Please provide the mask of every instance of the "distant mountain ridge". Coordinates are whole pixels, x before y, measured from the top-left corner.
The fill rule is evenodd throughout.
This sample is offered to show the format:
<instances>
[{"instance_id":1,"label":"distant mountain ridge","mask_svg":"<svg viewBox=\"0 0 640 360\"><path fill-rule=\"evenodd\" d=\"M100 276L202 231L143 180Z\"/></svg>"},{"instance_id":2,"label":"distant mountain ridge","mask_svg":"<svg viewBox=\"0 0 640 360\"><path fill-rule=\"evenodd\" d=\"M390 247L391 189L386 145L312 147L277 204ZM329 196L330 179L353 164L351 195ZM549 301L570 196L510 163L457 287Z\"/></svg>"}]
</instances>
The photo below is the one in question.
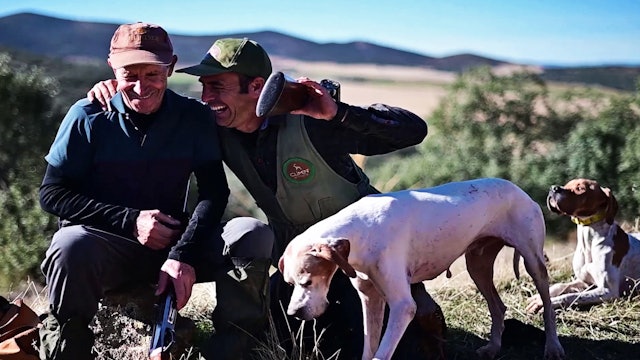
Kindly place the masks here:
<instances>
[{"instance_id":1,"label":"distant mountain ridge","mask_svg":"<svg viewBox=\"0 0 640 360\"><path fill-rule=\"evenodd\" d=\"M201 36L191 36L171 34L172 42L182 64L189 65L200 61L204 53L216 39L223 37L247 37L260 43L271 56L307 61L327 61L339 63L369 63L384 65L416 66L448 71L461 71L467 68L482 65L494 66L507 63L499 60L468 54L437 58L365 42L335 43L318 43L273 31L260 31L262 32L216 34ZM0 46L11 48L36 54L71 59L94 59L102 61L106 59L111 36L119 24L74 21L31 13L20 13L0 18Z\"/></svg>"},{"instance_id":2,"label":"distant mountain ridge","mask_svg":"<svg viewBox=\"0 0 640 360\"><path fill-rule=\"evenodd\" d=\"M461 54L438 58L364 42L334 43L318 43L274 31L259 31L261 32L216 34L201 36L191 36L176 34L170 34L175 51L179 56L179 67L191 65L199 62L206 51L216 39L223 37L247 37L260 43L271 56L309 62L330 62L346 64L357 64L361 63L418 67L458 73L470 68L483 65L492 66L509 65L509 62L493 59L472 54ZM35 55L61 58L67 60L104 62L107 57L111 36L119 24L77 21L69 20L32 13L19 13L0 18L0 47L31 53ZM541 77L546 80L599 85L629 91L635 90L637 80L640 75L640 66L616 66L606 65L590 67L562 67L554 66L543 70Z\"/></svg>"}]
</instances>

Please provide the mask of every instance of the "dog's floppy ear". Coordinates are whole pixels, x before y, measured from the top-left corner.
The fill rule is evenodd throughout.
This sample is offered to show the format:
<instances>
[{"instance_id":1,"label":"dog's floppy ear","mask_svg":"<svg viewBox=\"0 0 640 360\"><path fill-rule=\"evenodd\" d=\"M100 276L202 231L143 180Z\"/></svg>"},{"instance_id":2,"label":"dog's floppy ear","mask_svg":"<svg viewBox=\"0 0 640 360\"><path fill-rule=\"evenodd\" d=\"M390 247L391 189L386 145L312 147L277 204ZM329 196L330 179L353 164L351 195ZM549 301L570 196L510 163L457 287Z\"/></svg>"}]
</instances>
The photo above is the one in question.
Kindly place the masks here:
<instances>
[{"instance_id":1,"label":"dog's floppy ear","mask_svg":"<svg viewBox=\"0 0 640 360\"><path fill-rule=\"evenodd\" d=\"M347 261L350 251L350 242L346 239L339 239L331 245L324 243L314 245L312 249L312 255L328 260L334 263L347 275L352 278L356 277L355 271L351 265Z\"/></svg>"},{"instance_id":2,"label":"dog's floppy ear","mask_svg":"<svg viewBox=\"0 0 640 360\"><path fill-rule=\"evenodd\" d=\"M278 269L283 276L284 276L284 268L285 256L286 256L291 253L290 245L285 248L285 250L279 259L278 264Z\"/></svg>"},{"instance_id":3,"label":"dog's floppy ear","mask_svg":"<svg viewBox=\"0 0 640 360\"><path fill-rule=\"evenodd\" d=\"M612 224L616 215L618 211L618 205L617 201L609 188L601 187L601 189L606 196L608 200L605 215L606 222L609 224Z\"/></svg>"},{"instance_id":4,"label":"dog's floppy ear","mask_svg":"<svg viewBox=\"0 0 640 360\"><path fill-rule=\"evenodd\" d=\"M280 273L284 275L284 256L281 256L278 263L278 270L279 268Z\"/></svg>"}]
</instances>

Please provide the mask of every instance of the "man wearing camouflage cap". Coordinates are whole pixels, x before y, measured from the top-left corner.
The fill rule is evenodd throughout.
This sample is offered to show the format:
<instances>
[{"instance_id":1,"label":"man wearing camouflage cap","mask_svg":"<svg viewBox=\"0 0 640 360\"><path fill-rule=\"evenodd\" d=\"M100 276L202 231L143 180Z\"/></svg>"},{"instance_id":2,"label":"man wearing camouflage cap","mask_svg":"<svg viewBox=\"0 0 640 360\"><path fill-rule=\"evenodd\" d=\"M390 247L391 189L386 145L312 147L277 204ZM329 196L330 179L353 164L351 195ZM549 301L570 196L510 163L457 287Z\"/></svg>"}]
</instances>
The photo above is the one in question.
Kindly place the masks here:
<instances>
[{"instance_id":1,"label":"man wearing camouflage cap","mask_svg":"<svg viewBox=\"0 0 640 360\"><path fill-rule=\"evenodd\" d=\"M256 106L266 80L273 71L269 57L260 44L245 38L225 38L216 41L199 64L176 71L198 76L203 87L202 98L215 113L225 162L247 188L266 215L276 235L275 260L279 258L290 240L313 224L333 214L361 197L378 191L370 185L368 178L352 159L349 154L377 155L419 144L427 135L427 125L421 118L404 109L378 104L365 108L350 105L334 100L323 86L308 79L299 79L313 96L304 107L285 115L264 117L256 115ZM339 359L360 359L362 346L362 315L360 299L346 277L339 271L331 285L329 296L331 303L326 314L318 319L319 328L326 328L320 340L320 347L325 357L340 349ZM271 297L272 301L271 311L282 340L290 340L281 309L280 302L286 310L291 288L282 282L280 273L272 275ZM412 289L421 307L426 302L435 305L425 292L422 284L417 284ZM407 350L412 359L420 359L420 350ZM414 348L419 344L404 341L405 348L398 351L400 355L408 346ZM300 324L294 319L289 317L288 324ZM415 323L410 332L417 330Z\"/></svg>"}]
</instances>

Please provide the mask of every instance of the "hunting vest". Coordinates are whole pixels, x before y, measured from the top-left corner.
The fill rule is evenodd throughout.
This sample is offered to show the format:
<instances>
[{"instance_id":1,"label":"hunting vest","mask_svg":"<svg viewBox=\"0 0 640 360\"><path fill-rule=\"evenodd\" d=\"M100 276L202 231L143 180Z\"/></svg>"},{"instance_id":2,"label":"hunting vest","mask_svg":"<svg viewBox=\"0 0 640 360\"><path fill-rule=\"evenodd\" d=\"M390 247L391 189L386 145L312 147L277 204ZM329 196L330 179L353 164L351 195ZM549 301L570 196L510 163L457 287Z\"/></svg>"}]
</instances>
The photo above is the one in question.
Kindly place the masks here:
<instances>
[{"instance_id":1,"label":"hunting vest","mask_svg":"<svg viewBox=\"0 0 640 360\"><path fill-rule=\"evenodd\" d=\"M335 172L324 160L311 143L304 124L304 116L289 114L280 126L277 137L277 190L275 194L260 178L247 153L237 138L238 134L228 129L221 129L221 140L226 164L236 175L255 199L259 208L265 213L276 234L279 244L288 243L293 237L315 223L334 214L367 194L377 192L369 184L369 179L354 162L354 167L359 174L360 180L357 184L352 183Z\"/></svg>"}]
</instances>

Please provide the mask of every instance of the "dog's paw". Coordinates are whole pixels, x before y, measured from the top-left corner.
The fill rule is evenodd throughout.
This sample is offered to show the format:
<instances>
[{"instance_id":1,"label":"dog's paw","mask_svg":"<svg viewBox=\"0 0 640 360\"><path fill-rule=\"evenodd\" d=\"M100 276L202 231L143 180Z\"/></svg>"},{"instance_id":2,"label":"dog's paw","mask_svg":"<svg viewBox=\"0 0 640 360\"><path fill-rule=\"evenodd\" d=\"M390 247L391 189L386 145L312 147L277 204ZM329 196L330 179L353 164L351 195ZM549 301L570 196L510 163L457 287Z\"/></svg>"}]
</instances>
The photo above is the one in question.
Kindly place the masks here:
<instances>
[{"instance_id":1,"label":"dog's paw","mask_svg":"<svg viewBox=\"0 0 640 360\"><path fill-rule=\"evenodd\" d=\"M559 341L557 341L551 344L547 344L545 347L544 359L547 360L561 360L566 359L566 355L563 348L560 344Z\"/></svg>"}]
</instances>

